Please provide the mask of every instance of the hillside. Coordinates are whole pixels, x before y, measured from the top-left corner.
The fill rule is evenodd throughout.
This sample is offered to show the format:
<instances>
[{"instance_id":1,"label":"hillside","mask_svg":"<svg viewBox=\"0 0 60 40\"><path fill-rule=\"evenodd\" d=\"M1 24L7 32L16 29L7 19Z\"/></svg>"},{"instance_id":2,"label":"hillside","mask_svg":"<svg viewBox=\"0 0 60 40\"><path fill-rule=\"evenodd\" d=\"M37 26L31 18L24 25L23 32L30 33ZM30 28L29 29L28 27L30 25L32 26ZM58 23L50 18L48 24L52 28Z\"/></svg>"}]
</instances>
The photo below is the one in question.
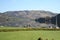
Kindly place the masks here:
<instances>
[{"instance_id":1,"label":"hillside","mask_svg":"<svg viewBox=\"0 0 60 40\"><path fill-rule=\"evenodd\" d=\"M23 27L29 27L27 26L32 27L39 27L45 25L44 26L46 25L47 27L47 24L43 23L36 22L35 19L42 18L44 18L48 16L48 17L52 17L56 15L56 14L48 11L38 10L31 10L27 11L29 10L26 10L22 11L9 11L2 13L0 13L0 26L10 26ZM43 24L44 25L42 25L42 24Z\"/></svg>"}]
</instances>

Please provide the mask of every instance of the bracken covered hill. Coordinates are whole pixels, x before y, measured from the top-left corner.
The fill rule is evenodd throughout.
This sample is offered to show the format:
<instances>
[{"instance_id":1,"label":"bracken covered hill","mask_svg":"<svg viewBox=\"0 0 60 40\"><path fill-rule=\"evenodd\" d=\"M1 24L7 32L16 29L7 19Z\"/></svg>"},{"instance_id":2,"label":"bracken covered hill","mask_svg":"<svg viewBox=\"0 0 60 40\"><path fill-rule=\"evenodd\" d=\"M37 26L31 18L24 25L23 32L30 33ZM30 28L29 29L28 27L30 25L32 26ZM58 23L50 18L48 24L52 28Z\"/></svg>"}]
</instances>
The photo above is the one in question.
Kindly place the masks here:
<instances>
[{"instance_id":1,"label":"bracken covered hill","mask_svg":"<svg viewBox=\"0 0 60 40\"><path fill-rule=\"evenodd\" d=\"M48 12L50 11L37 10L26 10L22 11L9 11L2 13L0 13L0 26L10 26L14 27L12 26L17 27L40 27L44 26L48 27L48 24L44 23L40 23L35 21L35 19L41 18L50 17L56 16L56 13Z\"/></svg>"}]
</instances>

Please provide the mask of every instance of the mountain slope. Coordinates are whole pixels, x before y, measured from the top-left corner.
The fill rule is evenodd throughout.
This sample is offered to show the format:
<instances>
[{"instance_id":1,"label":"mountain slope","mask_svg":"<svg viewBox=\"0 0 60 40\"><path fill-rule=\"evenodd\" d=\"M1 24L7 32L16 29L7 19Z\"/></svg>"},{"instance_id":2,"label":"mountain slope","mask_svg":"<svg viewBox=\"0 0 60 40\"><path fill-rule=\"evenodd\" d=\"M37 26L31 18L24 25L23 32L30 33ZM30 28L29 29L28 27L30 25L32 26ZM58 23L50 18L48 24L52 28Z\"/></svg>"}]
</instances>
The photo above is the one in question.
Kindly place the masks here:
<instances>
[{"instance_id":1,"label":"mountain slope","mask_svg":"<svg viewBox=\"0 0 60 40\"><path fill-rule=\"evenodd\" d=\"M24 10L24 11L7 11L8 12L0 13L0 17L1 19L0 19L0 25L3 25L3 26L22 26L22 27L28 27L29 26L29 27L39 27L41 23L36 22L35 19L38 19L38 18L45 18L46 17L49 16L49 17L55 16L56 14L53 13L48 11L41 11L41 10L29 10L29 11L28 10ZM3 17L3 18L2 18ZM3 21L2 20L3 20ZM2 21L2 22L1 21Z\"/></svg>"}]
</instances>

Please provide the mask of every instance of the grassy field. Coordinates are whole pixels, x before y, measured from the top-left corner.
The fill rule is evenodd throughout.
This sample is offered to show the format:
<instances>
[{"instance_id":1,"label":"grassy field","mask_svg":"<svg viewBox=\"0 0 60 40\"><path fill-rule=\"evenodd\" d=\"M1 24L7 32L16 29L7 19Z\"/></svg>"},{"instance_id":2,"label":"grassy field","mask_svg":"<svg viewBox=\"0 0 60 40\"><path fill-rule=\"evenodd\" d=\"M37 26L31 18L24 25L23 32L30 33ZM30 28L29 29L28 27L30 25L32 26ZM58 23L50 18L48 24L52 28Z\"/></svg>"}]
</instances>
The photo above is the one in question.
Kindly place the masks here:
<instances>
[{"instance_id":1,"label":"grassy field","mask_svg":"<svg viewBox=\"0 0 60 40\"><path fill-rule=\"evenodd\" d=\"M40 37L44 40L46 39L50 40L54 39L55 40L60 40L60 31L48 31L44 30L46 31L42 30L35 31L37 30L33 31L21 31L9 32L0 32L0 40L38 40L39 36Z\"/></svg>"}]
</instances>

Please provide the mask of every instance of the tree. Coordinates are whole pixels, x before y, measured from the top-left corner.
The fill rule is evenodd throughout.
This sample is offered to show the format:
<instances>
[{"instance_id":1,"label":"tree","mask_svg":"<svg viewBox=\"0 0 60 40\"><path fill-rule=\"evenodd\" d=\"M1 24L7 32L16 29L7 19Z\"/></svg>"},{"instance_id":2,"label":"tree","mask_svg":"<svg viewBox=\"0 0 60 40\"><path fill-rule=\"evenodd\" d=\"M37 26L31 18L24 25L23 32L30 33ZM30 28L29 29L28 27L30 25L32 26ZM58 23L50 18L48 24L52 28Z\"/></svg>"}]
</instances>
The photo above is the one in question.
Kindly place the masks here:
<instances>
[{"instance_id":1,"label":"tree","mask_svg":"<svg viewBox=\"0 0 60 40\"><path fill-rule=\"evenodd\" d=\"M46 24L50 24L51 22L51 17L47 16L45 18L45 22Z\"/></svg>"}]
</instances>

